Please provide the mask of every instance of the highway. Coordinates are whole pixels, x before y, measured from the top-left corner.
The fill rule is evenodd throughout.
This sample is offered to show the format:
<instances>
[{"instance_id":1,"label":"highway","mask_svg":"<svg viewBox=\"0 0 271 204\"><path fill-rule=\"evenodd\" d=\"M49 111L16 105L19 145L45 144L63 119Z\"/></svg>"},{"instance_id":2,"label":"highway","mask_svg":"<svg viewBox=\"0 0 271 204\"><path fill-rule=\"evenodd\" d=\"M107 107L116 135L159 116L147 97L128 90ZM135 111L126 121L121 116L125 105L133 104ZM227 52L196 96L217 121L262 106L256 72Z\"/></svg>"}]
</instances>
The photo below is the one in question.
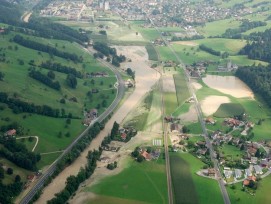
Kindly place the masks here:
<instances>
[{"instance_id":1,"label":"highway","mask_svg":"<svg viewBox=\"0 0 271 204\"><path fill-rule=\"evenodd\" d=\"M54 172L56 168L58 162L73 148L80 139L86 135L95 122L99 122L103 121L106 117L114 111L119 103L123 97L125 90L125 85L119 72L115 67L101 59L97 59L100 63L109 68L113 71L116 77L118 82L118 86L117 93L116 97L112 103L96 120L92 121L90 125L69 145L63 152L51 165L42 175L37 181L35 185L32 188L23 198L20 202L20 204L25 204L29 203L34 196L43 186L45 182ZM90 48L86 50L84 47L84 50L90 54L93 54L94 50Z\"/></svg>"},{"instance_id":2,"label":"highway","mask_svg":"<svg viewBox=\"0 0 271 204\"><path fill-rule=\"evenodd\" d=\"M183 70L184 70L186 82L191 96L193 97L195 101L195 105L199 121L201 125L206 143L207 148L209 149L211 161L214 163L214 167L216 171L218 179L219 186L222 194L223 199L225 204L229 204L231 203L223 180L219 169L219 165L217 160L214 155L214 152L212 144L208 136L208 134L203 117L203 115L200 104L198 101L190 80L190 76L188 74L185 69L185 65L184 64L168 41L161 35L161 32L156 26L153 22L151 18L149 18L149 20L156 30L160 33L160 37L169 48L176 58L178 62L182 65Z\"/></svg>"}]
</instances>

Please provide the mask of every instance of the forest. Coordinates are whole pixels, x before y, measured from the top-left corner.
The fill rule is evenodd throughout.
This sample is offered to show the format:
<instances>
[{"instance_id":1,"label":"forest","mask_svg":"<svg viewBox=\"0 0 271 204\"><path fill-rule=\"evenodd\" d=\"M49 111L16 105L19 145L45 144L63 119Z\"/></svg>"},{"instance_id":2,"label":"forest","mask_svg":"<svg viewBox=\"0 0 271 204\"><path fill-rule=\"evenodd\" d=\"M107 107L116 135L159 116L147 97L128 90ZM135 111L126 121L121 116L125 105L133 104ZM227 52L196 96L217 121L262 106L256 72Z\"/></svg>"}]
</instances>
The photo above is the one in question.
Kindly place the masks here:
<instances>
[{"instance_id":1,"label":"forest","mask_svg":"<svg viewBox=\"0 0 271 204\"><path fill-rule=\"evenodd\" d=\"M268 62L271 62L271 29L267 29L267 30L263 32L259 32L251 33L247 38L248 42L249 41L246 46L242 49L240 50L239 54L244 55L248 55L248 58L253 59L260 60Z\"/></svg>"},{"instance_id":2,"label":"forest","mask_svg":"<svg viewBox=\"0 0 271 204\"><path fill-rule=\"evenodd\" d=\"M238 68L236 72L236 76L238 77L248 85L253 91L261 96L270 107L271 107L271 66L265 67L261 65L257 65L259 66L247 66Z\"/></svg>"}]
</instances>

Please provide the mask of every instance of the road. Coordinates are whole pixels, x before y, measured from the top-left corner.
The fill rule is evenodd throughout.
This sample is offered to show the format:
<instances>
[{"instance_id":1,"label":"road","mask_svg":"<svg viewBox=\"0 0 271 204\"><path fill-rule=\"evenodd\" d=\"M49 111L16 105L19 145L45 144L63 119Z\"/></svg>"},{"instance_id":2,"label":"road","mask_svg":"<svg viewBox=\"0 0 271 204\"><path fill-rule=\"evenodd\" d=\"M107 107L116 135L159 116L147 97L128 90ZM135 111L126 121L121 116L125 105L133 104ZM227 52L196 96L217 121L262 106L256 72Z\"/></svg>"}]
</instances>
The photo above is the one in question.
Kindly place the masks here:
<instances>
[{"instance_id":1,"label":"road","mask_svg":"<svg viewBox=\"0 0 271 204\"><path fill-rule=\"evenodd\" d=\"M57 163L68 153L70 152L70 151L79 140L86 135L86 134L93 125L96 122L100 122L104 120L107 116L113 112L123 97L125 89L125 85L123 80L122 79L120 74L115 67L108 63L100 59L97 61L99 61L104 65L111 69L114 73L117 79L119 85L117 91L117 95L113 102L112 103L96 120L92 121L92 123L75 139L51 165L43 175L38 179L36 183L32 188L23 198L20 202L20 204L26 204L30 202L30 201L34 196L42 187L47 179L53 174L56 168ZM94 50L90 48L88 49L84 49L84 50L89 53L91 54L95 51Z\"/></svg>"},{"instance_id":2,"label":"road","mask_svg":"<svg viewBox=\"0 0 271 204\"><path fill-rule=\"evenodd\" d=\"M219 165L217 160L214 155L214 152L212 144L208 136L208 134L203 117L203 115L200 104L198 101L190 80L190 76L187 73L185 69L185 65L184 64L168 41L164 39L164 36L160 35L160 36L164 42L170 49L182 67L184 71L185 75L185 79L191 96L193 97L195 101L195 105L198 116L199 121L201 125L206 143L207 148L209 149L211 161L214 163L214 167L217 173L218 181L222 196L225 204L231 204L230 199L227 192L224 181L223 182L222 176L219 169ZM149 18L149 20L156 30L161 34L161 32L155 25L152 20L152 19Z\"/></svg>"},{"instance_id":3,"label":"road","mask_svg":"<svg viewBox=\"0 0 271 204\"><path fill-rule=\"evenodd\" d=\"M170 162L168 148L168 127L167 129L168 124L166 123L165 123L164 119L166 115L165 114L165 108L163 92L163 76L161 72L160 74L161 76L159 82L161 95L162 109L162 124L163 130L165 154L166 166L167 181L168 193L168 204L173 204L174 202L173 192L172 185L172 180L170 166Z\"/></svg>"},{"instance_id":4,"label":"road","mask_svg":"<svg viewBox=\"0 0 271 204\"><path fill-rule=\"evenodd\" d=\"M39 141L39 137L37 136L27 136L23 137L19 137L15 139L18 140L20 139L33 137L36 138L36 142L34 146L31 151L34 152L35 149Z\"/></svg>"}]
</instances>

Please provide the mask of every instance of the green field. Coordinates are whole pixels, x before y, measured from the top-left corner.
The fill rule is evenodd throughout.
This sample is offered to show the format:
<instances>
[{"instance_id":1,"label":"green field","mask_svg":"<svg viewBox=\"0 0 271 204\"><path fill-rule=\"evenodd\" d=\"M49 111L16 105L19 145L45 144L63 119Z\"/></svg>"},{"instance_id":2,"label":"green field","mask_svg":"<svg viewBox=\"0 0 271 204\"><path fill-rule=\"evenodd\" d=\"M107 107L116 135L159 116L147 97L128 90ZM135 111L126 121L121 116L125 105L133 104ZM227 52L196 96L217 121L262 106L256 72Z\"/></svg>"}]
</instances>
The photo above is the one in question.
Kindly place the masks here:
<instances>
[{"instance_id":1,"label":"green field","mask_svg":"<svg viewBox=\"0 0 271 204\"><path fill-rule=\"evenodd\" d=\"M267 204L271 203L271 196L269 196L271 183L271 177L269 174L269 176L265 178L259 182L258 189L256 190L256 194L253 196L248 194L248 193L241 191L242 187L242 182L235 184L236 188L235 190L231 189L229 185L227 188L228 193L230 197L230 199L232 204L253 204L258 203L263 204Z\"/></svg>"},{"instance_id":2,"label":"green field","mask_svg":"<svg viewBox=\"0 0 271 204\"><path fill-rule=\"evenodd\" d=\"M113 86L116 81L116 77L112 71L100 65L90 54L86 52L77 44L60 40L39 38L22 34L25 38L55 47L59 50L71 53L75 53L83 58L83 63L75 63L71 61L21 46L8 40L18 33L12 32L8 35L0 35L1 46L3 49L1 52L5 53L6 62L0 62L0 71L5 74L4 80L0 81L1 91L9 94L9 97L13 97L37 105L45 105L65 111L65 115L71 114L79 119L72 119L71 124L67 125L65 118L55 118L33 114L24 113L18 114L14 114L5 104L1 104L5 109L0 112L1 117L0 126L16 122L23 128L23 133L19 136L39 136L39 142L35 150L36 153L44 153L62 150L66 148L79 134L85 128L82 124L83 116L83 110L86 110L98 107L100 114L111 104L115 97L116 91ZM63 65L72 67L79 71L83 74L100 71L106 72L109 76L106 78L94 78L94 81L90 78L77 79L77 89L71 89L66 83L67 74L54 71L55 75L55 80L59 81L62 90L57 91L33 79L28 76L29 62L33 60L38 70L45 75L48 73L48 70L38 66L43 62L48 61L60 63ZM49 164L56 158L57 154L52 155L54 156L42 158L38 166L40 168ZM94 94L89 98L86 94L93 89L98 89L100 93ZM30 143L26 141L25 144L30 151L33 148L34 142ZM74 97L78 100L76 102L69 100ZM64 97L65 103L59 103ZM19 63L20 59L24 63ZM101 104L104 99L104 105ZM65 136L68 132L69 136Z\"/></svg>"},{"instance_id":3,"label":"green field","mask_svg":"<svg viewBox=\"0 0 271 204\"><path fill-rule=\"evenodd\" d=\"M219 152L221 152L227 159L232 160L230 159L235 160L240 160L244 154L244 151L240 151L240 148L237 147L233 145L224 144L222 147L219 147Z\"/></svg>"},{"instance_id":4,"label":"green field","mask_svg":"<svg viewBox=\"0 0 271 204\"><path fill-rule=\"evenodd\" d=\"M174 79L175 86L176 92L177 97L178 105L182 105L190 96L189 90L188 89L186 80L184 74L183 70L181 70L179 74L175 74L173 75Z\"/></svg>"},{"instance_id":5,"label":"green field","mask_svg":"<svg viewBox=\"0 0 271 204\"><path fill-rule=\"evenodd\" d=\"M176 108L178 107L178 103L176 95L176 93L170 92L165 92L163 93L164 97L164 102L166 115L171 115L174 111L175 113Z\"/></svg>"},{"instance_id":6,"label":"green field","mask_svg":"<svg viewBox=\"0 0 271 204\"><path fill-rule=\"evenodd\" d=\"M145 46L146 49L148 53L148 59L154 61L158 61L158 55L153 45L149 44Z\"/></svg>"},{"instance_id":7,"label":"green field","mask_svg":"<svg viewBox=\"0 0 271 204\"><path fill-rule=\"evenodd\" d=\"M197 175L196 176L196 172L202 168L204 164L199 160L190 154L176 153L171 153L170 156L171 169L173 186L174 187L175 203L181 204L183 203L187 204L188 203L194 204L199 203L205 204L214 203L223 203L223 201L219 187L217 181L210 179L204 178Z\"/></svg>"},{"instance_id":8,"label":"green field","mask_svg":"<svg viewBox=\"0 0 271 204\"><path fill-rule=\"evenodd\" d=\"M167 193L167 186L165 170L165 161L161 155L158 161L146 161L142 163L132 162L129 167L124 169L121 173L111 177L107 177L102 180L97 184L92 187L88 188L87 191L95 193L96 195L93 201L89 201L89 203L111 203L109 199L113 201L113 203L150 203L165 204L168 202Z\"/></svg>"},{"instance_id":9,"label":"green field","mask_svg":"<svg viewBox=\"0 0 271 204\"><path fill-rule=\"evenodd\" d=\"M220 105L218 109L214 114L215 117L218 117L222 118L238 116L244 114L245 110L243 106L241 104L231 103L224 103Z\"/></svg>"}]
</instances>

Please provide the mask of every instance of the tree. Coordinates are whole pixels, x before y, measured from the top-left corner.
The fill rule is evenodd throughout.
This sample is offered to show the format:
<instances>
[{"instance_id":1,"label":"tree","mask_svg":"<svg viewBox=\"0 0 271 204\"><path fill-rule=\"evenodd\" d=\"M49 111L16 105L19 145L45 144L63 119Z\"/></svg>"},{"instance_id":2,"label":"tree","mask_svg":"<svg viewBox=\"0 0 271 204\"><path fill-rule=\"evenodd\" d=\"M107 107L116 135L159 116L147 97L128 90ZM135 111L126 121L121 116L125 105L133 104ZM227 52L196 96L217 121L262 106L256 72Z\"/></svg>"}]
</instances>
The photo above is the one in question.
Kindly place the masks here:
<instances>
[{"instance_id":1,"label":"tree","mask_svg":"<svg viewBox=\"0 0 271 204\"><path fill-rule=\"evenodd\" d=\"M182 128L183 133L188 133L190 131L187 126L184 125Z\"/></svg>"},{"instance_id":2,"label":"tree","mask_svg":"<svg viewBox=\"0 0 271 204\"><path fill-rule=\"evenodd\" d=\"M142 162L143 162L145 158L141 155L140 154L137 158L137 161L141 163Z\"/></svg>"},{"instance_id":3,"label":"tree","mask_svg":"<svg viewBox=\"0 0 271 204\"><path fill-rule=\"evenodd\" d=\"M20 182L21 180L21 179L20 175L16 175L15 180L15 182Z\"/></svg>"},{"instance_id":4,"label":"tree","mask_svg":"<svg viewBox=\"0 0 271 204\"><path fill-rule=\"evenodd\" d=\"M260 149L257 149L256 154L255 152L255 157L258 157L258 159L261 155Z\"/></svg>"},{"instance_id":5,"label":"tree","mask_svg":"<svg viewBox=\"0 0 271 204\"><path fill-rule=\"evenodd\" d=\"M47 74L48 77L52 79L55 79L55 73L53 71L49 71Z\"/></svg>"},{"instance_id":6,"label":"tree","mask_svg":"<svg viewBox=\"0 0 271 204\"><path fill-rule=\"evenodd\" d=\"M4 81L3 80L5 76L5 74L3 72L0 72L0 81Z\"/></svg>"},{"instance_id":7,"label":"tree","mask_svg":"<svg viewBox=\"0 0 271 204\"><path fill-rule=\"evenodd\" d=\"M69 87L73 88L74 89L75 89L77 85L77 81L76 77L72 74L68 74L66 80L67 83Z\"/></svg>"},{"instance_id":8,"label":"tree","mask_svg":"<svg viewBox=\"0 0 271 204\"><path fill-rule=\"evenodd\" d=\"M4 178L4 170L2 166L0 166L0 180Z\"/></svg>"},{"instance_id":9,"label":"tree","mask_svg":"<svg viewBox=\"0 0 271 204\"><path fill-rule=\"evenodd\" d=\"M7 170L7 174L12 175L13 173L13 169L12 168L8 168Z\"/></svg>"}]
</instances>

